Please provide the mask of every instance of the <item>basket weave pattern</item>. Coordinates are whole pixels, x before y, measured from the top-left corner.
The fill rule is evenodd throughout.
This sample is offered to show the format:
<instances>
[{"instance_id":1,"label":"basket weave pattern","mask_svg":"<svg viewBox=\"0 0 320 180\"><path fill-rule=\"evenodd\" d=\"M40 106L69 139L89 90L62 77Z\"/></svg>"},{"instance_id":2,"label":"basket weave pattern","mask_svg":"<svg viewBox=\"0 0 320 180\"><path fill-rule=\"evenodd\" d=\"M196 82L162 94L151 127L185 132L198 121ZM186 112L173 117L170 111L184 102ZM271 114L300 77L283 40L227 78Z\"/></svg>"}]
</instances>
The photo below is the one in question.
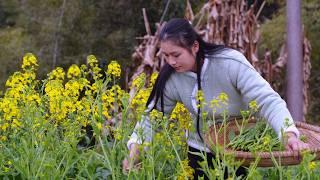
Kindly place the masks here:
<instances>
[{"instance_id":1,"label":"basket weave pattern","mask_svg":"<svg viewBox=\"0 0 320 180\"><path fill-rule=\"evenodd\" d=\"M242 166L248 166L252 163L256 161L257 157L261 158L258 163L258 167L271 167L275 165L272 160L272 156L280 164L283 166L296 165L300 163L302 159L301 153L297 151L283 151L261 152L256 152L256 153L241 151L237 151L226 148L224 153L230 154L234 154L236 160L243 162ZM300 132L300 134L306 136L306 143L308 143L310 148L309 152L316 155L315 161L320 159L320 127L309 124L302 122L295 122L296 126ZM226 136L224 136L224 132L218 132L220 133L215 132L215 127L211 126L208 133L205 136L205 142L209 147L213 147L214 145L212 142L213 139L215 142L215 135L218 136L217 140L219 144L223 144L225 139L225 144L229 144L229 138L223 138L228 136L231 131L236 132L238 129L235 123L231 122L232 123L228 123L224 129L226 130ZM256 121L251 119L246 126L250 127L255 125ZM216 129L220 129L217 126Z\"/></svg>"}]
</instances>

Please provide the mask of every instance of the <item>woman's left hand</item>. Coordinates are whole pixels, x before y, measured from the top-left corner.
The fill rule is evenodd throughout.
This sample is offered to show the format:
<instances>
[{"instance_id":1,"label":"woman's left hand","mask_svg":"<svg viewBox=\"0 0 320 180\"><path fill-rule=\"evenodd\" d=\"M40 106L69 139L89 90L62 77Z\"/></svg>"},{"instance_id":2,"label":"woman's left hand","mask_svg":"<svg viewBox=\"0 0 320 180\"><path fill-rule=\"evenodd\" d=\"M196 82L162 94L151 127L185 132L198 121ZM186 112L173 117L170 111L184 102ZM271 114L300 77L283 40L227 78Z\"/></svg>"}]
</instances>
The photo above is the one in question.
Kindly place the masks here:
<instances>
[{"instance_id":1,"label":"woman's left hand","mask_svg":"<svg viewBox=\"0 0 320 180\"><path fill-rule=\"evenodd\" d=\"M309 148L309 145L308 144L303 142L299 139L297 137L294 133L290 132L286 132L288 133L285 133L285 146L286 150L299 151L304 150Z\"/></svg>"}]
</instances>

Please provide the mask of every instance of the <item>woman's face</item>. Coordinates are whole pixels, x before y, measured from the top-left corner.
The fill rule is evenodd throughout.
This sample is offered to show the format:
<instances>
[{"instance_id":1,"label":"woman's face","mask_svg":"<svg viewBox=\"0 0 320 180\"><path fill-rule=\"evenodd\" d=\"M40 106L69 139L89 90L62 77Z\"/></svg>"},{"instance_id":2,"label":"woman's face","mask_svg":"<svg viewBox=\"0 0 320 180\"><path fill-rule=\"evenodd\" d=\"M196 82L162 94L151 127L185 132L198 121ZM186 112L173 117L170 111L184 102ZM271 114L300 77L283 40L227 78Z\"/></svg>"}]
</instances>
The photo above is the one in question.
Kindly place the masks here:
<instances>
[{"instance_id":1,"label":"woman's face","mask_svg":"<svg viewBox=\"0 0 320 180\"><path fill-rule=\"evenodd\" d=\"M191 52L187 49L179 46L174 43L173 42L168 40L169 41L164 41L160 43L160 46L161 52L164 56L166 61L170 66L174 68L176 72L184 72L191 71L196 72L196 54L198 51L199 47L198 42L195 42L193 46L191 48Z\"/></svg>"}]
</instances>

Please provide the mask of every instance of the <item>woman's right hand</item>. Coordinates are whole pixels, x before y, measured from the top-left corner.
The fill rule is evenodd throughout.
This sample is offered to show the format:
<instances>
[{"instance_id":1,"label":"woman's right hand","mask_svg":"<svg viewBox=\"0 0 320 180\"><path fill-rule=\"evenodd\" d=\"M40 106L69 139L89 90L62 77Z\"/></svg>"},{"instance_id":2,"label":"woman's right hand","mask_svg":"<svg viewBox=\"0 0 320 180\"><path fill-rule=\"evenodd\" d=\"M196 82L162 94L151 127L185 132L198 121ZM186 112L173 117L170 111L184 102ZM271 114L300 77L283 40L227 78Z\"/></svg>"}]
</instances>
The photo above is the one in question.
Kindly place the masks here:
<instances>
[{"instance_id":1,"label":"woman's right hand","mask_svg":"<svg viewBox=\"0 0 320 180\"><path fill-rule=\"evenodd\" d=\"M126 173L131 170L132 170L132 168L138 169L140 168L139 163L139 156L140 152L139 149L139 145L135 143L134 143L130 145L130 150L129 157L124 159L122 163L123 168L123 172Z\"/></svg>"}]
</instances>

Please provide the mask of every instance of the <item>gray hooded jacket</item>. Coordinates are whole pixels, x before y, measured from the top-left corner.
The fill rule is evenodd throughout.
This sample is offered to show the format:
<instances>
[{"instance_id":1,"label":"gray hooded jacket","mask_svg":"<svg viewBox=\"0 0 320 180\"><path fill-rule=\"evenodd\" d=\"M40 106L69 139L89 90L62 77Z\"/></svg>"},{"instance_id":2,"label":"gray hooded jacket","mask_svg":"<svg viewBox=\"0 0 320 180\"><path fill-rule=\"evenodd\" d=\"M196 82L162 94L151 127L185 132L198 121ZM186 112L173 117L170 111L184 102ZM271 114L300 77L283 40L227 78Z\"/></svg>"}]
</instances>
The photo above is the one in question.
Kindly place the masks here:
<instances>
[{"instance_id":1,"label":"gray hooded jacket","mask_svg":"<svg viewBox=\"0 0 320 180\"><path fill-rule=\"evenodd\" d=\"M201 85L205 100L207 105L201 111L207 111L209 117L213 115L210 106L210 102L219 96L222 92L228 94L228 102L227 107L215 109L215 121L221 118L223 110L227 110L229 116L240 116L240 110L247 110L250 101L256 101L259 108L259 116L265 118L275 131L280 139L282 130L285 132L290 131L299 136L299 132L295 126L292 117L287 109L285 101L273 90L267 81L260 76L260 75L247 60L243 54L235 50L229 49L220 52L212 56L205 58L201 73ZM171 75L166 84L164 91L164 110L166 114L170 114L177 102L182 102L193 116L193 121L195 127L196 125L197 109L197 102L196 98L198 87L196 73L192 72L188 72L178 73L176 72ZM148 115L145 115L137 124L127 144L129 149L132 143L142 144L142 139L151 142L154 131L150 123ZM188 133L188 145L201 150L209 151L207 147L203 144L196 131L192 132ZM144 137L139 137L137 131L142 128ZM151 103L146 111L149 112L155 103ZM160 99L156 107L160 110ZM285 119L289 120L285 124ZM200 130L202 125L200 122Z\"/></svg>"}]
</instances>

